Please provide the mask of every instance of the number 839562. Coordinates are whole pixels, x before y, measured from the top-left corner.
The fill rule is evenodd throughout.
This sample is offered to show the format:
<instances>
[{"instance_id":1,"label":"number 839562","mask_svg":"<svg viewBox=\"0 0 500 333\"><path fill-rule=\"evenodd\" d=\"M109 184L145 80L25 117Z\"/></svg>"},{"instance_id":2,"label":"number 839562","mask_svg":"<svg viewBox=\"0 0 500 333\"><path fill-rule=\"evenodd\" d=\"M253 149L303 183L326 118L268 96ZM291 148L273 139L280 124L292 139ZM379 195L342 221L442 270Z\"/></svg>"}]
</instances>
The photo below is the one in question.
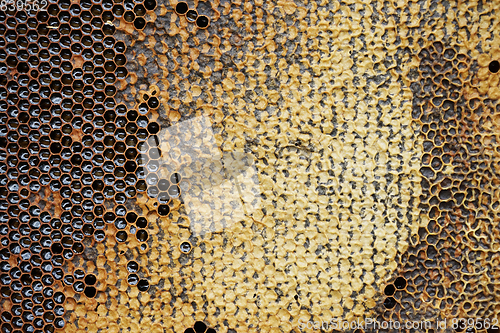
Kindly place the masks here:
<instances>
[{"instance_id":1,"label":"number 839562","mask_svg":"<svg viewBox=\"0 0 500 333\"><path fill-rule=\"evenodd\" d=\"M496 318L491 319L487 318L488 319L476 318L467 318L469 319L461 318L455 318L451 320L451 325L453 329L457 329L464 330L468 328L475 328L476 330L487 329L498 329L499 320Z\"/></svg>"},{"instance_id":2,"label":"number 839562","mask_svg":"<svg viewBox=\"0 0 500 333\"><path fill-rule=\"evenodd\" d=\"M0 10L3 11L35 11L46 10L47 6L47 0L30 0L32 1L26 0L0 0Z\"/></svg>"}]
</instances>

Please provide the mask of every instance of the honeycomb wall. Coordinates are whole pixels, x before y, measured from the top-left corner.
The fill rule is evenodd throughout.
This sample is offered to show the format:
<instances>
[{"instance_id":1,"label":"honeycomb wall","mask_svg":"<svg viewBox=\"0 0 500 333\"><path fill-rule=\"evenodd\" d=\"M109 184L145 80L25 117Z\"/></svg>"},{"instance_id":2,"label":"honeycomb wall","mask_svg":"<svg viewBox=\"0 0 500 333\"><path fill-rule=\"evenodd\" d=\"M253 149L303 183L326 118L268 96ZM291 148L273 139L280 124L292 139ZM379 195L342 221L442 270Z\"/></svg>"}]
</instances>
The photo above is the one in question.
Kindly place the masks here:
<instances>
[{"instance_id":1,"label":"honeycomb wall","mask_svg":"<svg viewBox=\"0 0 500 333\"><path fill-rule=\"evenodd\" d=\"M499 38L497 29L500 2L307 1L72 1L50 1L42 11L0 10L0 234L1 332L299 332L299 320L326 321L337 317L350 321L369 317L381 320L407 320L469 318L499 318L497 128ZM200 116L210 119L218 148L224 153L241 152L254 156L263 206L256 215L239 219L219 232L195 236L182 195L188 192L192 173L219 177L218 171L192 165L188 156L179 155L176 168L169 169L156 185L150 187L147 168L175 152L161 141L160 130ZM206 143L208 139L201 131L179 134L179 141Z\"/></svg>"}]
</instances>

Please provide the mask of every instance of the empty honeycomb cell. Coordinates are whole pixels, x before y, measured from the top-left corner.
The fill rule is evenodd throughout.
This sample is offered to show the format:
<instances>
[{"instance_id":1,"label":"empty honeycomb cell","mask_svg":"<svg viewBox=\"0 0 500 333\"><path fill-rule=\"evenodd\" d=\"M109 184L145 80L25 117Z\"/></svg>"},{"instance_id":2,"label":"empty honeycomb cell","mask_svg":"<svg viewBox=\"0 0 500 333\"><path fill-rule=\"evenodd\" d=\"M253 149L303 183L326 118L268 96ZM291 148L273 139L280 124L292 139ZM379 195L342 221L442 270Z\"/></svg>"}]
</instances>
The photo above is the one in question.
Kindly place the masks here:
<instances>
[{"instance_id":1,"label":"empty honeycomb cell","mask_svg":"<svg viewBox=\"0 0 500 333\"><path fill-rule=\"evenodd\" d=\"M386 287L384 290L384 294L387 296L393 296L396 290L395 286L391 284L387 286Z\"/></svg>"},{"instance_id":2,"label":"empty honeycomb cell","mask_svg":"<svg viewBox=\"0 0 500 333\"><path fill-rule=\"evenodd\" d=\"M139 288L139 291L144 292L148 291L150 286L148 281L146 279L140 279L137 285L138 290Z\"/></svg>"},{"instance_id":3,"label":"empty honeycomb cell","mask_svg":"<svg viewBox=\"0 0 500 333\"><path fill-rule=\"evenodd\" d=\"M135 16L134 12L129 10L130 11L126 11L123 15L124 20L127 22L134 22L135 18Z\"/></svg>"},{"instance_id":4,"label":"empty honeycomb cell","mask_svg":"<svg viewBox=\"0 0 500 333\"><path fill-rule=\"evenodd\" d=\"M145 8L150 11L154 10L156 8L157 4L156 0L145 0L144 3Z\"/></svg>"},{"instance_id":5,"label":"empty honeycomb cell","mask_svg":"<svg viewBox=\"0 0 500 333\"><path fill-rule=\"evenodd\" d=\"M120 242L125 242L128 238L127 232L125 231L118 231L115 236L117 241Z\"/></svg>"},{"instance_id":6,"label":"empty honeycomb cell","mask_svg":"<svg viewBox=\"0 0 500 333\"><path fill-rule=\"evenodd\" d=\"M158 182L158 187L160 191L167 191L170 186L171 185L169 181L165 179L160 179Z\"/></svg>"},{"instance_id":7,"label":"empty honeycomb cell","mask_svg":"<svg viewBox=\"0 0 500 333\"><path fill-rule=\"evenodd\" d=\"M159 132L160 128L158 124L153 122L150 122L148 125L148 132L152 135L157 134Z\"/></svg>"},{"instance_id":8,"label":"empty honeycomb cell","mask_svg":"<svg viewBox=\"0 0 500 333\"><path fill-rule=\"evenodd\" d=\"M197 27L201 29L205 29L209 26L210 22L210 18L205 15L199 15L196 19L196 23Z\"/></svg>"},{"instance_id":9,"label":"empty honeycomb cell","mask_svg":"<svg viewBox=\"0 0 500 333\"><path fill-rule=\"evenodd\" d=\"M387 297L384 302L383 304L385 308L390 309L394 308L396 306L397 302L393 297Z\"/></svg>"},{"instance_id":10,"label":"empty honeycomb cell","mask_svg":"<svg viewBox=\"0 0 500 333\"><path fill-rule=\"evenodd\" d=\"M136 235L137 239L141 242L146 242L149 236L148 232L145 230L141 229L137 231Z\"/></svg>"},{"instance_id":11,"label":"empty honeycomb cell","mask_svg":"<svg viewBox=\"0 0 500 333\"><path fill-rule=\"evenodd\" d=\"M85 277L85 283L88 285L95 285L97 281L97 279L95 275L91 274L90 274Z\"/></svg>"},{"instance_id":12,"label":"empty honeycomb cell","mask_svg":"<svg viewBox=\"0 0 500 333\"><path fill-rule=\"evenodd\" d=\"M119 18L120 17L124 14L125 10L123 6L120 4L115 4L112 9L112 11L115 17Z\"/></svg>"},{"instance_id":13,"label":"empty honeycomb cell","mask_svg":"<svg viewBox=\"0 0 500 333\"><path fill-rule=\"evenodd\" d=\"M497 60L493 60L495 61L490 62L488 67L491 73L497 73L500 69L500 64Z\"/></svg>"},{"instance_id":14,"label":"empty honeycomb cell","mask_svg":"<svg viewBox=\"0 0 500 333\"><path fill-rule=\"evenodd\" d=\"M196 321L193 327L196 333L204 333L206 331L207 327L207 326L204 322L200 321Z\"/></svg>"},{"instance_id":15,"label":"empty honeycomb cell","mask_svg":"<svg viewBox=\"0 0 500 333\"><path fill-rule=\"evenodd\" d=\"M190 242L184 241L186 242L182 242L179 246L180 251L185 254L187 254L191 252L192 247Z\"/></svg>"},{"instance_id":16,"label":"empty honeycomb cell","mask_svg":"<svg viewBox=\"0 0 500 333\"><path fill-rule=\"evenodd\" d=\"M189 8L188 4L186 2L180 1L182 2L178 2L175 7L175 12L179 15L184 15L188 12Z\"/></svg>"},{"instance_id":17,"label":"empty honeycomb cell","mask_svg":"<svg viewBox=\"0 0 500 333\"><path fill-rule=\"evenodd\" d=\"M92 286L88 286L84 288L84 293L87 297L92 298L96 296L97 292L96 288Z\"/></svg>"},{"instance_id":18,"label":"empty honeycomb cell","mask_svg":"<svg viewBox=\"0 0 500 333\"><path fill-rule=\"evenodd\" d=\"M139 266L137 262L133 261L129 261L127 264L127 268L128 272L132 273L136 273L139 269Z\"/></svg>"},{"instance_id":19,"label":"empty honeycomb cell","mask_svg":"<svg viewBox=\"0 0 500 333\"><path fill-rule=\"evenodd\" d=\"M168 190L168 195L172 198L178 198L180 196L181 192L179 186L175 185L171 185Z\"/></svg>"},{"instance_id":20,"label":"empty honeycomb cell","mask_svg":"<svg viewBox=\"0 0 500 333\"><path fill-rule=\"evenodd\" d=\"M170 212L170 207L167 205L163 204L158 206L158 214L162 216L168 216ZM163 197L159 198L162 201L169 201L164 199L166 199L164 195Z\"/></svg>"},{"instance_id":21,"label":"empty honeycomb cell","mask_svg":"<svg viewBox=\"0 0 500 333\"><path fill-rule=\"evenodd\" d=\"M170 182L173 184L179 184L179 183L181 180L182 179L180 174L178 173L173 173L170 178Z\"/></svg>"},{"instance_id":22,"label":"empty honeycomb cell","mask_svg":"<svg viewBox=\"0 0 500 333\"><path fill-rule=\"evenodd\" d=\"M134 8L134 12L136 16L144 16L146 13L146 8L141 4L136 4Z\"/></svg>"},{"instance_id":23,"label":"empty honeycomb cell","mask_svg":"<svg viewBox=\"0 0 500 333\"><path fill-rule=\"evenodd\" d=\"M133 273L131 274L129 274L127 279L127 283L132 286L136 286L139 282L139 278L137 274Z\"/></svg>"},{"instance_id":24,"label":"empty honeycomb cell","mask_svg":"<svg viewBox=\"0 0 500 333\"><path fill-rule=\"evenodd\" d=\"M186 19L190 22L195 22L197 20L198 14L197 10L193 9L189 9L186 13Z\"/></svg>"}]
</instances>

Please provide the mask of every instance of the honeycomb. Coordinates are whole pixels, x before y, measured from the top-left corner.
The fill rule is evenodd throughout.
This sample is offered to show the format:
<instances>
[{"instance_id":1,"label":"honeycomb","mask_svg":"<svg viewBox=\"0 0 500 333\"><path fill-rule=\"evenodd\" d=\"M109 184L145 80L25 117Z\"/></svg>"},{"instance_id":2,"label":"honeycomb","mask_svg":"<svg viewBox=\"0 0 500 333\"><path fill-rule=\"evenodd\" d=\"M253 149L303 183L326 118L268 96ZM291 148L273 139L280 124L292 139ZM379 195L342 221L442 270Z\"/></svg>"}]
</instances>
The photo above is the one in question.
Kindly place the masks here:
<instances>
[{"instance_id":1,"label":"honeycomb","mask_svg":"<svg viewBox=\"0 0 500 333\"><path fill-rule=\"evenodd\" d=\"M372 0L318 1L307 0L251 1L76 0L6 1L0 3L0 332L173 332L200 333L333 331L331 327L300 328L303 323L376 319L380 321L447 321L447 328L342 329L351 332L499 332L485 323L500 319L500 280L499 177L499 82L500 68L499 1ZM453 320L465 320L465 327L452 327Z\"/></svg>"}]
</instances>

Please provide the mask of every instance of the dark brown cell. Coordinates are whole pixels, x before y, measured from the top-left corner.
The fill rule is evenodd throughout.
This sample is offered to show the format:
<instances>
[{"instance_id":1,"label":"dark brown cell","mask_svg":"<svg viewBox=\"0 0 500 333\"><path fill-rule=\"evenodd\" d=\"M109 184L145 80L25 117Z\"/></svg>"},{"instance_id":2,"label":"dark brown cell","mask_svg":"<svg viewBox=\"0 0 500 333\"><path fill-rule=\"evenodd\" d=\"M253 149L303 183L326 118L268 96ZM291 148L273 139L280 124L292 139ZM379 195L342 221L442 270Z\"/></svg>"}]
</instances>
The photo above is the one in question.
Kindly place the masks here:
<instances>
[{"instance_id":1,"label":"dark brown cell","mask_svg":"<svg viewBox=\"0 0 500 333\"><path fill-rule=\"evenodd\" d=\"M178 15L183 15L187 13L189 9L188 4L185 2L181 1L176 4L175 10Z\"/></svg>"},{"instance_id":2,"label":"dark brown cell","mask_svg":"<svg viewBox=\"0 0 500 333\"><path fill-rule=\"evenodd\" d=\"M163 216L167 216L170 212L170 207L167 205L159 205L158 210L159 215Z\"/></svg>"},{"instance_id":3,"label":"dark brown cell","mask_svg":"<svg viewBox=\"0 0 500 333\"><path fill-rule=\"evenodd\" d=\"M84 281L88 285L86 286L94 285L97 281L97 279L95 275L91 274L90 274L86 276Z\"/></svg>"},{"instance_id":4,"label":"dark brown cell","mask_svg":"<svg viewBox=\"0 0 500 333\"><path fill-rule=\"evenodd\" d=\"M171 185L168 190L168 193L170 197L174 198L178 198L180 195L180 190L179 186L175 185Z\"/></svg>"},{"instance_id":5,"label":"dark brown cell","mask_svg":"<svg viewBox=\"0 0 500 333\"><path fill-rule=\"evenodd\" d=\"M127 240L128 236L126 232L124 231L118 231L116 234L116 240L119 242L125 242Z\"/></svg>"},{"instance_id":6,"label":"dark brown cell","mask_svg":"<svg viewBox=\"0 0 500 333\"><path fill-rule=\"evenodd\" d=\"M146 22L144 18L140 17L139 17L134 20L134 27L139 30L141 30L146 26Z\"/></svg>"},{"instance_id":7,"label":"dark brown cell","mask_svg":"<svg viewBox=\"0 0 500 333\"><path fill-rule=\"evenodd\" d=\"M189 254L192 248L192 247L190 242L184 241L186 242L182 242L179 246L180 251L185 254Z\"/></svg>"},{"instance_id":8,"label":"dark brown cell","mask_svg":"<svg viewBox=\"0 0 500 333\"><path fill-rule=\"evenodd\" d=\"M141 242L146 242L149 236L147 231L143 229L141 229L137 231L136 235L137 239Z\"/></svg>"},{"instance_id":9,"label":"dark brown cell","mask_svg":"<svg viewBox=\"0 0 500 333\"><path fill-rule=\"evenodd\" d=\"M403 278L403 277L399 277L395 279L394 286L398 289L403 289L405 288L407 284L406 279Z\"/></svg>"},{"instance_id":10,"label":"dark brown cell","mask_svg":"<svg viewBox=\"0 0 500 333\"><path fill-rule=\"evenodd\" d=\"M201 321L196 321L194 325L194 329L196 333L204 333L206 330L207 329L207 325Z\"/></svg>"},{"instance_id":11,"label":"dark brown cell","mask_svg":"<svg viewBox=\"0 0 500 333\"><path fill-rule=\"evenodd\" d=\"M144 16L146 13L146 8L141 4L137 4L134 8L134 12L136 16L141 17L139 16Z\"/></svg>"},{"instance_id":12,"label":"dark brown cell","mask_svg":"<svg viewBox=\"0 0 500 333\"><path fill-rule=\"evenodd\" d=\"M384 293L386 296L390 296L394 295L394 293L396 289L394 286L395 285L390 284L384 289Z\"/></svg>"},{"instance_id":13,"label":"dark brown cell","mask_svg":"<svg viewBox=\"0 0 500 333\"><path fill-rule=\"evenodd\" d=\"M120 4L115 4L112 10L115 17L121 17L125 11L124 7Z\"/></svg>"},{"instance_id":14,"label":"dark brown cell","mask_svg":"<svg viewBox=\"0 0 500 333\"><path fill-rule=\"evenodd\" d=\"M133 273L131 275L130 273L127 279L128 284L132 286L136 286L139 282L139 278L137 274Z\"/></svg>"},{"instance_id":15,"label":"dark brown cell","mask_svg":"<svg viewBox=\"0 0 500 333\"><path fill-rule=\"evenodd\" d=\"M88 286L84 288L84 293L87 297L92 298L96 296L97 292L96 288L92 286Z\"/></svg>"},{"instance_id":16,"label":"dark brown cell","mask_svg":"<svg viewBox=\"0 0 500 333\"><path fill-rule=\"evenodd\" d=\"M210 22L210 20L207 16L203 15L201 15L197 17L196 22L197 27L201 29L205 29L209 26Z\"/></svg>"},{"instance_id":17,"label":"dark brown cell","mask_svg":"<svg viewBox=\"0 0 500 333\"><path fill-rule=\"evenodd\" d=\"M197 10L191 9L186 12L186 17L189 22L195 22L198 16Z\"/></svg>"},{"instance_id":18,"label":"dark brown cell","mask_svg":"<svg viewBox=\"0 0 500 333\"><path fill-rule=\"evenodd\" d=\"M123 16L125 20L126 21L131 23L132 22L135 20L135 14L131 11L126 11Z\"/></svg>"},{"instance_id":19,"label":"dark brown cell","mask_svg":"<svg viewBox=\"0 0 500 333\"><path fill-rule=\"evenodd\" d=\"M139 268L139 266L137 262L133 261L129 261L127 264L127 269L130 273L134 273L138 272Z\"/></svg>"},{"instance_id":20,"label":"dark brown cell","mask_svg":"<svg viewBox=\"0 0 500 333\"><path fill-rule=\"evenodd\" d=\"M145 0L144 3L145 8L148 10L153 10L155 9L157 4L156 0Z\"/></svg>"},{"instance_id":21,"label":"dark brown cell","mask_svg":"<svg viewBox=\"0 0 500 333\"><path fill-rule=\"evenodd\" d=\"M495 60L491 62L490 61L489 68L490 72L495 73L497 73L500 69L500 65L499 61Z\"/></svg>"},{"instance_id":22,"label":"dark brown cell","mask_svg":"<svg viewBox=\"0 0 500 333\"><path fill-rule=\"evenodd\" d=\"M147 221L144 217L140 217L136 220L136 224L138 228L146 228L147 226Z\"/></svg>"},{"instance_id":23,"label":"dark brown cell","mask_svg":"<svg viewBox=\"0 0 500 333\"><path fill-rule=\"evenodd\" d=\"M384 302L384 306L385 308L390 309L394 308L397 302L396 301L393 297L387 297Z\"/></svg>"},{"instance_id":24,"label":"dark brown cell","mask_svg":"<svg viewBox=\"0 0 500 333\"><path fill-rule=\"evenodd\" d=\"M139 290L139 291L144 292L148 290L150 286L148 281L146 279L142 279L138 282L137 286Z\"/></svg>"}]
</instances>

